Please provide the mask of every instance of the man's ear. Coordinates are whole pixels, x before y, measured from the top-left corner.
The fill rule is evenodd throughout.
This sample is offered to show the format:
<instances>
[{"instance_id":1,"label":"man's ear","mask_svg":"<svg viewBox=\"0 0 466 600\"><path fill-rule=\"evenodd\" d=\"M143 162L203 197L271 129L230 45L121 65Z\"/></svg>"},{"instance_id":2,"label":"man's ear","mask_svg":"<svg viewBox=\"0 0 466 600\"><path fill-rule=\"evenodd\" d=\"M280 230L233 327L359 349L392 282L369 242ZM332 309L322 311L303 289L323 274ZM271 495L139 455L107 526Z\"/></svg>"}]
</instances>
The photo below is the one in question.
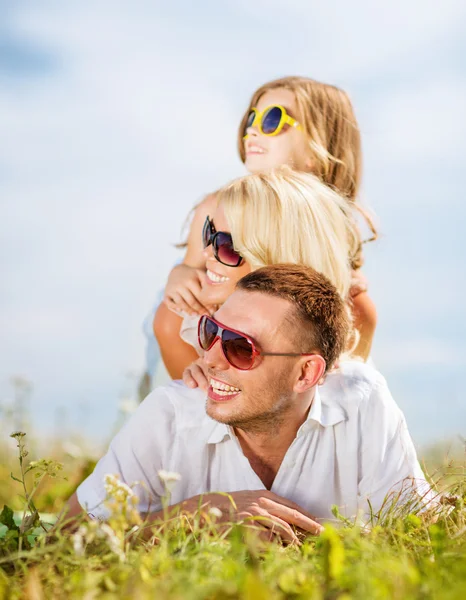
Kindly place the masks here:
<instances>
[{"instance_id":1,"label":"man's ear","mask_svg":"<svg viewBox=\"0 0 466 600\"><path fill-rule=\"evenodd\" d=\"M309 357L303 357L300 367L298 378L295 383L293 390L298 393L302 393L312 388L320 383L325 373L326 365L324 358L320 355L316 354Z\"/></svg>"}]
</instances>

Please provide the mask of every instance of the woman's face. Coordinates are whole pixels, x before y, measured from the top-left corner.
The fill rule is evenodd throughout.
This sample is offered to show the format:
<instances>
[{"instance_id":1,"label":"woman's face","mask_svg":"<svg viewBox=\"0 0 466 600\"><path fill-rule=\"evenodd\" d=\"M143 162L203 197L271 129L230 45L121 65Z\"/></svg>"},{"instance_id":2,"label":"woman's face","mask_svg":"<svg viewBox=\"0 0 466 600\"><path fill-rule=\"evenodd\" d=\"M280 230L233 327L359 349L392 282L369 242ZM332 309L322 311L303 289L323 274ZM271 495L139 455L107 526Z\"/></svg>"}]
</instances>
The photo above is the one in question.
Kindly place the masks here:
<instances>
[{"instance_id":1,"label":"woman's face","mask_svg":"<svg viewBox=\"0 0 466 600\"><path fill-rule=\"evenodd\" d=\"M249 264L244 259L240 266L236 267L227 266L221 263L215 258L212 243L204 250L204 254L206 262L206 284L203 288L203 300L204 304L215 305L222 305L234 290L237 282L245 275L250 273L251 269ZM231 232L223 210L221 206L218 206L214 214L212 220L216 231Z\"/></svg>"},{"instance_id":2,"label":"woman's face","mask_svg":"<svg viewBox=\"0 0 466 600\"><path fill-rule=\"evenodd\" d=\"M248 128L246 132L248 137L244 140L245 158L245 165L249 172L254 173L278 167L283 165L287 165L299 171L311 171L309 145L305 132L296 128L285 125L279 134L274 136L266 136L260 133L256 126ZM255 108L260 112L271 105L280 105L284 107L289 115L299 121L295 96L293 91L281 88L268 91L261 96Z\"/></svg>"}]
</instances>

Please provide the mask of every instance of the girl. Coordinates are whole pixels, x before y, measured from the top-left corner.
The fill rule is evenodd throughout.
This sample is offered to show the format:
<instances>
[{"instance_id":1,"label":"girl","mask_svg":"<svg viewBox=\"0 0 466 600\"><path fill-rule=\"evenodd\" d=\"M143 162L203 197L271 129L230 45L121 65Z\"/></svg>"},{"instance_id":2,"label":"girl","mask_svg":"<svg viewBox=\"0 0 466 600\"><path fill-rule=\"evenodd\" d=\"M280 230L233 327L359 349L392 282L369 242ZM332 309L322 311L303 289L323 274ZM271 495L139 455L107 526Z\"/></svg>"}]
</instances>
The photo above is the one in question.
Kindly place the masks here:
<instances>
[{"instance_id":1,"label":"girl","mask_svg":"<svg viewBox=\"0 0 466 600\"><path fill-rule=\"evenodd\" d=\"M314 173L317 177L344 197L348 203L356 203L361 177L361 152L360 133L350 100L345 92L335 87L302 77L287 77L267 83L254 93L239 127L238 146L240 156L249 172L256 173L286 164L297 170ZM202 302L202 288L206 283L201 233L207 215L213 212L216 202L214 195L209 195L196 207L188 236L186 254L182 264L178 265L171 271L165 291L164 301L157 310L153 323L154 333L161 347L163 360L172 378L181 378L180 364L186 364L193 351L174 335L180 330L181 318L177 313L200 314L211 311L211 307ZM376 308L367 294L364 280L358 271L363 264L361 251L351 258L355 281L351 291L355 324L360 334L360 341L356 353L365 359L369 355L376 324ZM370 218L364 215L375 239L376 233Z\"/></svg>"},{"instance_id":2,"label":"girl","mask_svg":"<svg viewBox=\"0 0 466 600\"><path fill-rule=\"evenodd\" d=\"M278 170L250 175L234 181L216 193L217 205L212 216L206 216L202 234L206 275L204 295L210 305L220 306L234 290L238 280L247 273L263 266L281 263L302 263L322 273L332 282L343 297L347 299L351 284L351 257L356 256L360 247L359 236L351 209L347 202L313 175L282 168ZM181 371L197 358L197 331L198 315L184 317L179 336L192 347L187 363L178 362L176 367ZM161 348L163 354L167 350L162 343Z\"/></svg>"}]
</instances>

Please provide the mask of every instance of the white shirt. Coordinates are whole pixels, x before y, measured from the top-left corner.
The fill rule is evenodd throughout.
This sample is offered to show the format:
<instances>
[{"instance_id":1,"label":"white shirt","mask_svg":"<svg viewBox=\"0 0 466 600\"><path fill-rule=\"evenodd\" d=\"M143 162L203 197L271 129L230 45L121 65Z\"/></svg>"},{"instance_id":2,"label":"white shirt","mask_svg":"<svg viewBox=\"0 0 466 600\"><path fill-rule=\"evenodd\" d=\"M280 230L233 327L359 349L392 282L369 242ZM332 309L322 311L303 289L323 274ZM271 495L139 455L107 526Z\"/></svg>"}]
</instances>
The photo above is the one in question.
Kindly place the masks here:
<instances>
[{"instance_id":1,"label":"white shirt","mask_svg":"<svg viewBox=\"0 0 466 600\"><path fill-rule=\"evenodd\" d=\"M338 371L329 375L322 387L318 387L307 418L298 431L284 458L270 491L297 503L321 520L332 519L331 505L338 505L341 514L350 518L362 513L370 514L369 500L374 512L379 510L388 494L409 486L420 499L429 489L419 465L403 414L392 398L384 378L374 369L360 362L343 363ZM212 420L205 412L205 393L187 388L180 382L173 382L168 386L157 389L148 396L112 441L107 453L97 464L95 470L79 487L77 493L81 506L97 518L106 518L107 513L102 504L106 496L102 478L108 473L117 474L128 485L139 482L133 489L140 499L139 508L141 512L156 511L162 508L161 498L166 493L158 474L160 470L179 473L182 477L173 487L170 499L171 505L205 492L266 489L244 455L232 428Z\"/></svg>"},{"instance_id":2,"label":"white shirt","mask_svg":"<svg viewBox=\"0 0 466 600\"><path fill-rule=\"evenodd\" d=\"M195 315L191 316L192 315L183 314L183 319L180 328L180 336L182 340L191 345L192 345L201 357L202 353L198 340L198 330L199 316Z\"/></svg>"}]
</instances>

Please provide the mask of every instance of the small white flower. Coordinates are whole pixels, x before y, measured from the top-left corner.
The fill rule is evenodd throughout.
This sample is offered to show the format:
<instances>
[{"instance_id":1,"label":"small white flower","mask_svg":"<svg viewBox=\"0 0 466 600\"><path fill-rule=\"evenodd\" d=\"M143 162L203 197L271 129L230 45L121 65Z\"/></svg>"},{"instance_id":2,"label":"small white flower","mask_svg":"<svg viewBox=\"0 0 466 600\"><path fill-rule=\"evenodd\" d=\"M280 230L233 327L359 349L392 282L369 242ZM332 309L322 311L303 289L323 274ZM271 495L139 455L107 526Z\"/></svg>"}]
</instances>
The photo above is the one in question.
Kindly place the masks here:
<instances>
[{"instance_id":1,"label":"small white flower","mask_svg":"<svg viewBox=\"0 0 466 600\"><path fill-rule=\"evenodd\" d=\"M124 562L126 557L121 547L122 544L120 539L118 537L115 532L108 524L105 523L101 525L101 531L107 538L107 542L109 547L111 551L119 557L120 561Z\"/></svg>"},{"instance_id":2,"label":"small white flower","mask_svg":"<svg viewBox=\"0 0 466 600\"><path fill-rule=\"evenodd\" d=\"M117 483L117 479L115 475L113 474L106 474L104 477L104 481L106 485L110 485L113 486Z\"/></svg>"},{"instance_id":3,"label":"small white flower","mask_svg":"<svg viewBox=\"0 0 466 600\"><path fill-rule=\"evenodd\" d=\"M84 555L84 551L83 536L80 528L72 537L73 543L73 547L74 551L77 556L81 557Z\"/></svg>"},{"instance_id":4,"label":"small white flower","mask_svg":"<svg viewBox=\"0 0 466 600\"><path fill-rule=\"evenodd\" d=\"M118 482L118 491L124 493L125 497L132 497L134 494L133 490L126 484L122 482Z\"/></svg>"},{"instance_id":5,"label":"small white flower","mask_svg":"<svg viewBox=\"0 0 466 600\"><path fill-rule=\"evenodd\" d=\"M182 476L178 473L174 472L170 472L162 470L158 470L158 476L163 483L166 484L174 483L180 480Z\"/></svg>"},{"instance_id":6,"label":"small white flower","mask_svg":"<svg viewBox=\"0 0 466 600\"><path fill-rule=\"evenodd\" d=\"M221 518L223 514L221 510L217 507L211 507L208 512L209 512L210 515L215 518Z\"/></svg>"}]
</instances>

